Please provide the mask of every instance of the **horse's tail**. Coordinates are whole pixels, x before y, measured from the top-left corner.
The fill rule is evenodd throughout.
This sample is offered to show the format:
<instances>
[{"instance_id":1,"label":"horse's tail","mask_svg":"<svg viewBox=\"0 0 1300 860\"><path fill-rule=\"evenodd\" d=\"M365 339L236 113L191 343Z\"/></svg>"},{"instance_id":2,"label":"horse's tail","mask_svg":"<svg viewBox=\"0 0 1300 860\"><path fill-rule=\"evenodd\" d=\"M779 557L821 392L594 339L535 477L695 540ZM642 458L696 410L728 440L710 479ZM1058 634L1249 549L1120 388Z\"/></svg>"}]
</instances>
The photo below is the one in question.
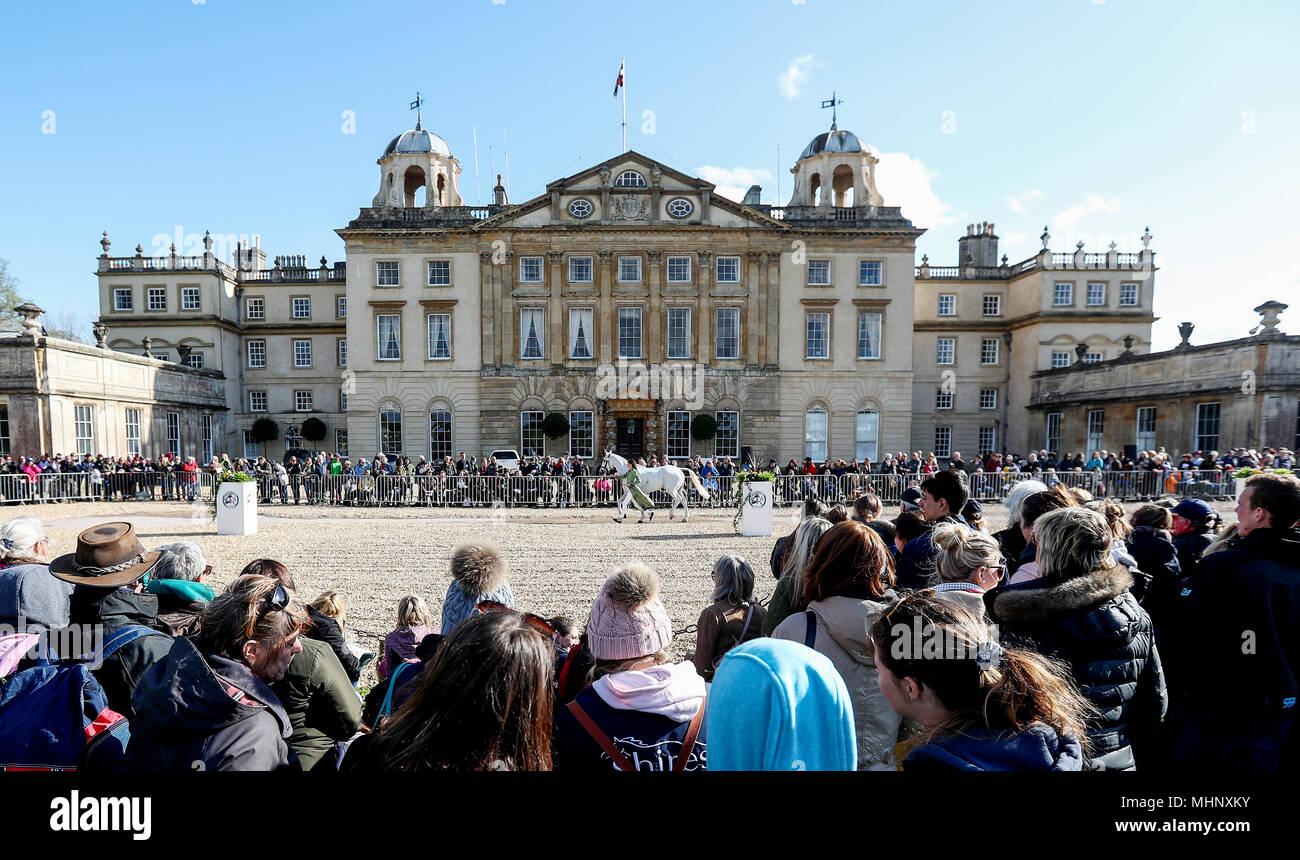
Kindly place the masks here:
<instances>
[{"instance_id":1,"label":"horse's tail","mask_svg":"<svg viewBox=\"0 0 1300 860\"><path fill-rule=\"evenodd\" d=\"M710 497L708 490L704 487L694 471L688 468L682 468L682 470L690 479L696 490L704 500L708 500Z\"/></svg>"}]
</instances>

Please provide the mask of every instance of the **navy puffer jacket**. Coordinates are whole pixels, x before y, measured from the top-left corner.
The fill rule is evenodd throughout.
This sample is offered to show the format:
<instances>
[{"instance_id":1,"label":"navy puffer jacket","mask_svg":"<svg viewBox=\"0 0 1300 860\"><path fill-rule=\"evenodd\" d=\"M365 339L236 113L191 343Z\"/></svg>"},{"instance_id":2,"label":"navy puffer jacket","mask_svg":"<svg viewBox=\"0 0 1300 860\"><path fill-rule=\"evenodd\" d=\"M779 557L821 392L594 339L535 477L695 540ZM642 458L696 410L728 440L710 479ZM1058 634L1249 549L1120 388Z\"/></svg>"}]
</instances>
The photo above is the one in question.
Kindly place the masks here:
<instances>
[{"instance_id":1,"label":"navy puffer jacket","mask_svg":"<svg viewBox=\"0 0 1300 860\"><path fill-rule=\"evenodd\" d=\"M1067 663L1081 692L1096 706L1101 715L1089 722L1092 770L1135 770L1134 743L1143 749L1163 717L1167 706L1166 686L1150 618L1130 592L1134 579L1129 571L1118 566L1061 582L1038 580L998 588L986 593L986 606L993 622L998 624L1004 643L1032 649Z\"/></svg>"}]
</instances>

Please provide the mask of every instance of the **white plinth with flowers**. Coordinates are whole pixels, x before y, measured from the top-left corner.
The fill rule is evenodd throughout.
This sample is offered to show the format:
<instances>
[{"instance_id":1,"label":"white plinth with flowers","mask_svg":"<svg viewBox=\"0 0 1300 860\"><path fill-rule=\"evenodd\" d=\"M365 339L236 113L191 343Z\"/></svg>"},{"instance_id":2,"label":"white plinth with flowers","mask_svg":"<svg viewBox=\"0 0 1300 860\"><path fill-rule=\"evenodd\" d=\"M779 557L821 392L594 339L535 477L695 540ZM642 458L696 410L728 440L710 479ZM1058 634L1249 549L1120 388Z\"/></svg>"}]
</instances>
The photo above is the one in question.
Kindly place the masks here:
<instances>
[{"instance_id":1,"label":"white plinth with flowers","mask_svg":"<svg viewBox=\"0 0 1300 860\"><path fill-rule=\"evenodd\" d=\"M258 532L256 482L224 482L218 485L216 500L217 535L250 535Z\"/></svg>"},{"instance_id":2,"label":"white plinth with flowers","mask_svg":"<svg viewBox=\"0 0 1300 860\"><path fill-rule=\"evenodd\" d=\"M744 486L744 497L741 503L741 527L740 532L742 536L771 536L773 527L773 483L768 481L749 481Z\"/></svg>"}]
</instances>

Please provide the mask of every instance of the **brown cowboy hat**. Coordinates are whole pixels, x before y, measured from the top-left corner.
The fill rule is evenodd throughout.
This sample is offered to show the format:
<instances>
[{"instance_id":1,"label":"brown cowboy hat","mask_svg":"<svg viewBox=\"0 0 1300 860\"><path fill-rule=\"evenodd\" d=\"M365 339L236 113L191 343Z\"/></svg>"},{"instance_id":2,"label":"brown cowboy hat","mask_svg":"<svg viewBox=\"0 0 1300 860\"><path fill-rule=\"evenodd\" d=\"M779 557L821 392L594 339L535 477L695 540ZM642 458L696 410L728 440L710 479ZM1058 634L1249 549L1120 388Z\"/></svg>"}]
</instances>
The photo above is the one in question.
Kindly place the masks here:
<instances>
[{"instance_id":1,"label":"brown cowboy hat","mask_svg":"<svg viewBox=\"0 0 1300 860\"><path fill-rule=\"evenodd\" d=\"M86 529L78 535L76 552L56 557L50 564L50 573L63 581L100 588L112 588L136 582L153 568L161 557L161 551L146 552L129 522L110 522Z\"/></svg>"}]
</instances>

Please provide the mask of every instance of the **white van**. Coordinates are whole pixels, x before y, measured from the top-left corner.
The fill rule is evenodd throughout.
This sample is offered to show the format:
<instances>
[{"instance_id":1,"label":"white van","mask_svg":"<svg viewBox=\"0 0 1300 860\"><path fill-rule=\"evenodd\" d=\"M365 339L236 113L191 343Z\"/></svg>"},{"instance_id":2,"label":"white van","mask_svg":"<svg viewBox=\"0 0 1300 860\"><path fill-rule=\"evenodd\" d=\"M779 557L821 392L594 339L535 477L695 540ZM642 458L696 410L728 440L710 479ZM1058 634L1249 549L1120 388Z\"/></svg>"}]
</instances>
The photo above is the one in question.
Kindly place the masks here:
<instances>
[{"instance_id":1,"label":"white van","mask_svg":"<svg viewBox=\"0 0 1300 860\"><path fill-rule=\"evenodd\" d=\"M491 452L490 458L495 458L498 464L504 469L508 471L514 471L519 469L520 463L520 454L515 450L497 450Z\"/></svg>"}]
</instances>

